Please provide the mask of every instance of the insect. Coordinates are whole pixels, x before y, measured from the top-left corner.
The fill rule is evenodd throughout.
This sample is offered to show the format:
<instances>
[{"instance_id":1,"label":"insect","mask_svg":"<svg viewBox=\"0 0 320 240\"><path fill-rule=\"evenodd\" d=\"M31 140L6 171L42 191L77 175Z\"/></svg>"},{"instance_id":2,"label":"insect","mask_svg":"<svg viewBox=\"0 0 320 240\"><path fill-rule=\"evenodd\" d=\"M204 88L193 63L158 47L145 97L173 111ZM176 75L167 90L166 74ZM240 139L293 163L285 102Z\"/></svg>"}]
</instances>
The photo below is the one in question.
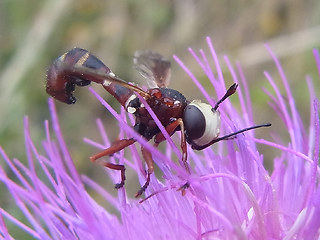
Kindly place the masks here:
<instances>
[{"instance_id":1,"label":"insect","mask_svg":"<svg viewBox=\"0 0 320 240\"><path fill-rule=\"evenodd\" d=\"M107 91L124 107L127 112L134 114L135 118L134 130L149 141L153 138L155 147L165 140L164 136L157 126L154 120L139 99L138 94L145 99L160 121L170 136L177 131L182 131L181 138L182 161L186 170L190 173L189 166L187 162L187 143L189 143L193 149L202 150L219 141L233 138L238 134L250 130L262 127L268 127L272 125L268 123L266 124L257 125L234 132L225 136L219 137L220 127L220 114L218 110L220 104L227 98L235 93L238 85L235 83L229 88L225 94L213 107L210 105L199 100L188 101L179 91L173 89L167 88L171 75L171 63L160 54L149 51L139 51L134 54L134 65L143 77L147 79L150 88L146 90L134 85L130 84L119 78L105 65L97 58L84 49L78 48L74 48L56 59L49 68L47 74L46 90L49 95L62 102L69 104L73 104L77 101L73 94L76 86L86 86L93 82L100 84ZM102 157L111 155L123 149L136 142L134 138L116 140L110 147L90 157L93 162ZM144 184L136 194L136 197L140 196L148 186L150 182L150 176L154 170L154 164L151 153L141 145L141 152L147 166L147 171L146 180ZM116 184L115 188L119 189L125 185L125 166L123 165L106 162L104 166L121 172L121 182ZM186 188L190 185L186 183L182 188Z\"/></svg>"}]
</instances>

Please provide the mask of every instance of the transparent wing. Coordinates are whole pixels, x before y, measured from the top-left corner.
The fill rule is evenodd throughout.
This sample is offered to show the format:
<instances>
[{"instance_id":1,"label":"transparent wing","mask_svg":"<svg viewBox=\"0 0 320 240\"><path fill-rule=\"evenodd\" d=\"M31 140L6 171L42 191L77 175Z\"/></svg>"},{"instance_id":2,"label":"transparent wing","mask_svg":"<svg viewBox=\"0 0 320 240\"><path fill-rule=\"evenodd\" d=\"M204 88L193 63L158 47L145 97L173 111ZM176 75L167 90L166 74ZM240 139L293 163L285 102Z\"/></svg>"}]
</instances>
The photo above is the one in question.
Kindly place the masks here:
<instances>
[{"instance_id":1,"label":"transparent wing","mask_svg":"<svg viewBox=\"0 0 320 240\"><path fill-rule=\"evenodd\" d=\"M153 52L149 50L142 51L136 51L134 55L134 63L135 67L138 71L147 81L149 87L152 88L157 88L155 87L163 88L167 87L169 84L171 76L171 65L170 61L166 59L161 55L157 53Z\"/></svg>"}]
</instances>

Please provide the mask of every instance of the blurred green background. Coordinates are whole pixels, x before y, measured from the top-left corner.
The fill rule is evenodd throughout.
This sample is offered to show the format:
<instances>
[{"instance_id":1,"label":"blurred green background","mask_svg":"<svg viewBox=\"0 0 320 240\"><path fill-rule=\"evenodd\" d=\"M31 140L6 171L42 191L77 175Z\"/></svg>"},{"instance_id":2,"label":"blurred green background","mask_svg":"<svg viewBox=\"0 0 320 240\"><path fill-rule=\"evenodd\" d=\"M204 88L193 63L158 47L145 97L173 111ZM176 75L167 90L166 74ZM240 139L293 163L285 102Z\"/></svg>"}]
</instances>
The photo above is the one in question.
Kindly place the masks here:
<instances>
[{"instance_id":1,"label":"blurred green background","mask_svg":"<svg viewBox=\"0 0 320 240\"><path fill-rule=\"evenodd\" d=\"M309 97L305 79L307 73L314 77L315 86L319 92L319 81L311 50L320 45L320 1L314 0L225 1L199 0L130 0L122 1L112 0L108 1L96 0L56 0L52 1L34 0L23 1L15 0L0 0L0 144L10 156L25 161L22 116L29 115L33 140L40 146L40 140L44 138L43 121L49 118L45 88L46 69L54 59L75 46L86 48L108 65L118 76L129 81L140 81L132 66L132 56L135 50L146 49L157 51L170 59L174 53L187 64L204 85L208 86L209 82L186 49L191 46L195 51L201 48L207 51L205 36L210 36L222 62L222 55L227 54L233 63L237 60L241 63L250 86L254 109L260 113L255 115L255 123L272 121L274 133L284 128L281 122L272 116L272 111L267 104L267 98L261 91L262 87L270 88L263 74L263 70L268 70L276 80L280 80L275 67L262 43L268 42L281 60L295 96L298 107L307 126L309 119ZM82 138L87 137L101 141L94 121L98 117L103 119L109 135L113 139L118 135L118 129L113 118L85 88L75 92L79 102L72 106L56 103L62 129L73 158L77 160L76 165L80 173L86 173L96 178L103 172L88 161L88 156L97 151L83 142ZM200 97L200 92L194 91L193 85L181 84L188 76L173 62L172 80L171 87L179 90L189 99ZM106 98L118 110L120 105L100 88L95 86L98 92ZM267 160L272 158L274 153L268 149ZM258 135L267 134L266 130L262 130ZM231 75L226 72L226 79Z\"/></svg>"}]
</instances>

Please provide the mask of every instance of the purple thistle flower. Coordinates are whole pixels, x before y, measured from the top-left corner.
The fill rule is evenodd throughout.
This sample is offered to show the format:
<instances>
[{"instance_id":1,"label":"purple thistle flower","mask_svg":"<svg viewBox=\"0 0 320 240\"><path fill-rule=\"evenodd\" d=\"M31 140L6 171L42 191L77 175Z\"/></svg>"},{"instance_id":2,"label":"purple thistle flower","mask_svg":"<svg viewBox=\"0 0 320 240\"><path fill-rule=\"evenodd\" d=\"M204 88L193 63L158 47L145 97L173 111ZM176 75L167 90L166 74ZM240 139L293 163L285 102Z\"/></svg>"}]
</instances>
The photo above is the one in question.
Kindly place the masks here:
<instances>
[{"instance_id":1,"label":"purple thistle flower","mask_svg":"<svg viewBox=\"0 0 320 240\"><path fill-rule=\"evenodd\" d=\"M132 129L133 119L129 116L130 123L125 122L126 116L123 111L119 114L113 109L92 89L89 89L105 107L112 113L119 123L122 135L133 137L142 145L151 152L156 163L163 173L163 179L158 179L152 174L150 185L146 192L146 196L152 196L141 204L138 200L126 195L125 187L118 190L118 196L114 197L102 187L89 178L78 173L62 136L53 100L49 100L52 121L53 137L47 120L45 124L46 138L43 142L44 154L39 153L30 136L28 118L24 119L26 153L28 161L27 167L16 159L11 160L1 147L0 152L4 161L0 166L0 181L5 184L14 201L27 220L23 222L4 209L0 207L0 236L4 239L13 239L6 226L11 222L35 239L316 239L320 237L319 145L319 105L310 77L306 77L310 95L310 120L309 129L304 128L282 67L269 46L266 46L278 69L286 92L282 94L269 73L265 72L266 77L273 89L274 93L264 90L270 97L270 105L282 121L288 132L290 138L287 142L276 135L273 129L269 129L277 141L270 141L254 138L254 131L240 134L233 140L219 142L210 148L197 152L188 147L188 160L192 168L192 174L188 175L183 167L171 159L181 156L180 148L167 135L167 150L163 153L148 143ZM247 84L239 64L234 69L227 57L223 57L235 82L239 83L238 96L241 109L236 109L228 99L220 107L222 123L221 130L225 134L253 125L253 113ZM214 87L218 99L225 93L226 88L219 62L210 39L206 38L215 66L215 74L207 56L201 49L198 56L191 48L189 50ZM109 160L125 164L127 168L136 171L142 185L145 180L144 165L134 145L130 145L130 157L125 157L122 151L113 155ZM281 154L274 159L274 169L271 176L263 165L263 156L256 148L257 143L267 145L281 150ZM118 217L110 213L96 202L88 193L86 188L91 188L99 194L120 213ZM179 63L213 107L215 102L200 84L196 78L177 56L173 57ZM100 149L110 146L110 141L99 119L97 123L104 143L98 143L85 138L85 141ZM118 183L120 176L119 172L105 169L112 181ZM192 185L183 197L177 189L187 181ZM320 75L320 59L318 50L314 50L315 58ZM14 174L16 181L11 179Z\"/></svg>"}]
</instances>

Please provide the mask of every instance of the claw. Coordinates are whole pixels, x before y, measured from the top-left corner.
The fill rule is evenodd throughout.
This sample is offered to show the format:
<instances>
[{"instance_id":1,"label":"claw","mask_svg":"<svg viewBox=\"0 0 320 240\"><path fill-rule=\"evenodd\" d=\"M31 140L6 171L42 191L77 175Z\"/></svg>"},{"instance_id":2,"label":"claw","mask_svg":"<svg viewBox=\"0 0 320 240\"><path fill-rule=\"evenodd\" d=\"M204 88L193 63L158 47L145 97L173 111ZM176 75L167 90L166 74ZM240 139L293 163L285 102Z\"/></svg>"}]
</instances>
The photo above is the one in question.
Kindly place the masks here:
<instances>
[{"instance_id":1,"label":"claw","mask_svg":"<svg viewBox=\"0 0 320 240\"><path fill-rule=\"evenodd\" d=\"M115 189L119 189L123 187L124 186L124 182L119 183L115 184Z\"/></svg>"},{"instance_id":2,"label":"claw","mask_svg":"<svg viewBox=\"0 0 320 240\"><path fill-rule=\"evenodd\" d=\"M190 183L188 182L187 182L178 189L177 190L177 191L181 191L182 192L182 196L185 196L186 192L186 190L190 187Z\"/></svg>"}]
</instances>

